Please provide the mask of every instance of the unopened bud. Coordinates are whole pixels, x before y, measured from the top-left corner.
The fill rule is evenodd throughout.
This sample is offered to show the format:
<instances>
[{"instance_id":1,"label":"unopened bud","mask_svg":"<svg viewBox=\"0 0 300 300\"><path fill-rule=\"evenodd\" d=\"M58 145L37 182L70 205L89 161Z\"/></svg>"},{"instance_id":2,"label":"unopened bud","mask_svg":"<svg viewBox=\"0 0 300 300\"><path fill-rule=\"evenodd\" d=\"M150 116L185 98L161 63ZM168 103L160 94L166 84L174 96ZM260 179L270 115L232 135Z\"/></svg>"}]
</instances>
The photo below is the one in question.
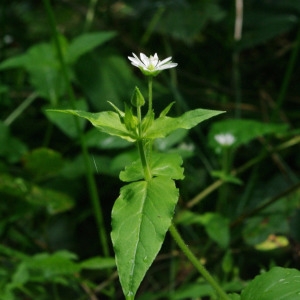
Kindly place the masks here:
<instances>
[{"instance_id":1,"label":"unopened bud","mask_svg":"<svg viewBox=\"0 0 300 300\"><path fill-rule=\"evenodd\" d=\"M144 97L143 96L138 87L135 87L131 100L131 104L136 107L140 107L144 105L145 103Z\"/></svg>"}]
</instances>

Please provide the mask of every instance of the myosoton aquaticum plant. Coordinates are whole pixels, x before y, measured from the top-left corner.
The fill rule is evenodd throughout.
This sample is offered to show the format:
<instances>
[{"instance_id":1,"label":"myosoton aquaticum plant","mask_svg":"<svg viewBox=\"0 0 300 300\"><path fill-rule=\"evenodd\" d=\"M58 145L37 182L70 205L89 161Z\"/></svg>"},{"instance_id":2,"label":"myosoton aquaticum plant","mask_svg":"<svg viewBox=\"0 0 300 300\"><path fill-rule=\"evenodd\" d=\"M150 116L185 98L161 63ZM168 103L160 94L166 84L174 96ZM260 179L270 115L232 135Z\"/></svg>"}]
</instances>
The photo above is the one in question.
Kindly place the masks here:
<instances>
[{"instance_id":1,"label":"myosoton aquaticum plant","mask_svg":"<svg viewBox=\"0 0 300 300\"><path fill-rule=\"evenodd\" d=\"M60 110L60 112L68 113L88 120L99 130L108 134L119 137L136 144L139 154L139 159L126 166L124 170L120 172L120 180L126 183L121 189L120 194L115 203L112 210L112 228L111 235L120 282L126 299L134 299L137 290L147 271L153 262L161 247L168 230L181 248L194 265L205 278L215 289L221 299L228 299L226 295L216 282L193 255L187 247L172 222L173 215L179 196L179 191L176 187L175 180L180 180L184 178L181 155L170 153L158 153L153 150L153 143L155 139L164 138L179 128L188 130L205 120L217 115L222 112L203 109L197 109L189 111L178 117L169 117L168 115L173 103L166 104L165 109L158 114L154 112L152 102L152 81L163 70L176 67L177 63L171 62L172 56L160 61L157 54L149 57L141 53L140 58L133 53L133 57L128 57L132 65L138 67L148 80L148 93L146 100L137 86L135 87L130 103L126 103L123 111L112 103L113 111L106 111L95 113L73 110Z\"/></svg>"}]
</instances>

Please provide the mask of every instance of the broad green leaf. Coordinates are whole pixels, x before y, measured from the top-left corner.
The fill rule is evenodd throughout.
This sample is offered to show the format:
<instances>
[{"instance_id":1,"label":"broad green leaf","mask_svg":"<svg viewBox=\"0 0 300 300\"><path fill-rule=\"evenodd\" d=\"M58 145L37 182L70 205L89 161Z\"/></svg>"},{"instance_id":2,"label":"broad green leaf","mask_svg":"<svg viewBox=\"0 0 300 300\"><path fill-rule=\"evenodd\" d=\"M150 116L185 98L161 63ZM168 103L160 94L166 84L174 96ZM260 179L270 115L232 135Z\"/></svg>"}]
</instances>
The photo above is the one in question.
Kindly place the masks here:
<instances>
[{"instance_id":1,"label":"broad green leaf","mask_svg":"<svg viewBox=\"0 0 300 300\"><path fill-rule=\"evenodd\" d=\"M55 252L54 254L40 253L35 255L26 262L29 268L37 271L41 272L46 279L51 279L57 276L62 275L72 275L80 271L80 265L74 262L75 259L77 259L76 255L72 253L65 250Z\"/></svg>"},{"instance_id":2,"label":"broad green leaf","mask_svg":"<svg viewBox=\"0 0 300 300\"><path fill-rule=\"evenodd\" d=\"M70 179L74 179L84 175L86 172L86 168L85 161L82 155L81 154L76 157L70 161L66 162L65 163L64 168L60 171L60 175L61 175L66 178ZM104 156L100 155L90 154L89 158L89 162L91 166L93 173L100 174L116 175L115 174L115 172L111 171L111 167L110 166L111 162L111 158L108 156Z\"/></svg>"},{"instance_id":3,"label":"broad green leaf","mask_svg":"<svg viewBox=\"0 0 300 300\"><path fill-rule=\"evenodd\" d=\"M179 193L173 180L163 177L157 177L147 181L141 181L132 183L127 185L122 188L119 198L115 202L112 212L112 230L111 235L116 257L116 262L121 283L125 297L129 299L133 298L147 270L148 270L160 249L163 242L166 232L170 226L176 204L178 200Z\"/></svg>"},{"instance_id":4,"label":"broad green leaf","mask_svg":"<svg viewBox=\"0 0 300 300\"><path fill-rule=\"evenodd\" d=\"M97 113L93 113L75 110L47 110L50 112L58 112L67 114L71 114L89 120L92 124L94 126L101 131L107 133L111 135L117 136L131 142L135 141L137 137L131 132L127 130L126 126L122 123L118 114L112 111L108 111Z\"/></svg>"},{"instance_id":5,"label":"broad green leaf","mask_svg":"<svg viewBox=\"0 0 300 300\"><path fill-rule=\"evenodd\" d=\"M39 95L49 100L52 104L56 104L58 100L64 93L66 89L66 83L63 77L53 46L49 44L44 43L42 44L38 44L30 48L26 54L25 69L29 72L30 76L30 81L37 91Z\"/></svg>"},{"instance_id":6,"label":"broad green leaf","mask_svg":"<svg viewBox=\"0 0 300 300\"><path fill-rule=\"evenodd\" d=\"M107 101L113 101L116 106L122 107L125 99L130 99L132 87L136 85L136 81L134 79L131 66L124 57L114 54L110 51L106 51L101 49L102 50L96 52L97 54L90 55L88 54L81 57L75 67L76 71L76 76L83 91L88 97L96 111L105 111L110 109L108 105Z\"/></svg>"},{"instance_id":7,"label":"broad green leaf","mask_svg":"<svg viewBox=\"0 0 300 300\"><path fill-rule=\"evenodd\" d=\"M164 15L158 19L158 22L154 29L164 35L168 36L172 36L174 39L181 40L187 43L192 43L199 35L208 22L219 21L225 16L225 12L222 10L217 1L209 0L211 1L193 1L188 5L184 2L178 2L178 4L165 10L160 12Z\"/></svg>"},{"instance_id":8,"label":"broad green leaf","mask_svg":"<svg viewBox=\"0 0 300 300\"><path fill-rule=\"evenodd\" d=\"M48 148L39 148L32 151L28 153L24 156L24 166L26 170L38 180L44 179L53 176L58 173L63 166L64 162L60 153Z\"/></svg>"},{"instance_id":9,"label":"broad green leaf","mask_svg":"<svg viewBox=\"0 0 300 300\"><path fill-rule=\"evenodd\" d=\"M44 113L49 120L54 124L64 133L70 138L74 138L78 137L79 131L78 133L77 127L75 123L74 117L66 116L68 115L64 114L53 113L53 111L47 107L48 108L44 110ZM77 110L86 110L87 108L87 104L85 100L79 100L74 103ZM64 102L59 105L59 107L54 107L57 109L61 110L69 107L71 105L68 103ZM80 128L83 129L86 123L85 119L80 119L79 122Z\"/></svg>"},{"instance_id":10,"label":"broad green leaf","mask_svg":"<svg viewBox=\"0 0 300 300\"><path fill-rule=\"evenodd\" d=\"M195 282L197 283L192 283L183 285L183 286L176 289L175 295L170 299L172 300L176 300L195 299L199 299L200 297L204 297L211 296L211 297L215 296L215 292L211 285L209 283L205 282Z\"/></svg>"},{"instance_id":11,"label":"broad green leaf","mask_svg":"<svg viewBox=\"0 0 300 300\"><path fill-rule=\"evenodd\" d=\"M139 159L139 155L138 151L135 146L134 148L127 151L123 151L123 152L115 156L112 160L111 165L111 170L117 175L115 176L119 176L119 174L125 167L129 165L135 161Z\"/></svg>"},{"instance_id":12,"label":"broad green leaf","mask_svg":"<svg viewBox=\"0 0 300 300\"><path fill-rule=\"evenodd\" d=\"M12 136L9 129L4 123L0 122L0 156L4 157L10 162L16 162L25 154L27 150L27 146L24 144L18 139Z\"/></svg>"},{"instance_id":13,"label":"broad green leaf","mask_svg":"<svg viewBox=\"0 0 300 300\"><path fill-rule=\"evenodd\" d=\"M11 68L15 68L24 67L26 63L26 54L23 54L18 56L14 56L12 57L7 59L0 64L0 70L10 69Z\"/></svg>"},{"instance_id":14,"label":"broad green leaf","mask_svg":"<svg viewBox=\"0 0 300 300\"><path fill-rule=\"evenodd\" d=\"M225 248L228 246L230 238L229 221L218 213L211 213L209 212L202 215L194 213L189 211L185 211L176 218L176 223L186 224L184 225L199 224L204 226L205 230L210 238L216 242L220 247Z\"/></svg>"},{"instance_id":15,"label":"broad green leaf","mask_svg":"<svg viewBox=\"0 0 300 300\"><path fill-rule=\"evenodd\" d=\"M176 145L177 144L184 140L188 133L188 130L182 129L177 129L171 133L165 138L157 139L154 141L155 147L155 149L157 149L162 152L165 152Z\"/></svg>"},{"instance_id":16,"label":"broad green leaf","mask_svg":"<svg viewBox=\"0 0 300 300\"><path fill-rule=\"evenodd\" d=\"M29 203L34 204L41 206L45 206L49 214L55 214L60 213L66 211L70 209L74 206L74 202L72 198L66 194L55 190L53 190L37 187L39 186L32 186L30 190L30 193L26 195L26 199Z\"/></svg>"},{"instance_id":17,"label":"broad green leaf","mask_svg":"<svg viewBox=\"0 0 300 300\"><path fill-rule=\"evenodd\" d=\"M116 136L111 136L105 133L101 132L94 127L86 133L84 137L86 141L86 145L89 147L94 147L100 149L117 149L126 148L133 145L131 143Z\"/></svg>"},{"instance_id":18,"label":"broad green leaf","mask_svg":"<svg viewBox=\"0 0 300 300\"><path fill-rule=\"evenodd\" d=\"M249 11L245 14L243 30L243 37L237 45L239 50L250 48L266 42L271 39L284 33L288 31L295 26L298 22L298 17L296 13L291 13L295 11L296 5L292 8L288 9L284 12L283 8L278 7L278 11L273 11L267 8L268 7L261 8L261 11L255 10L257 11ZM283 1L279 1L272 4L272 8L274 8L275 4L283 3L287 0ZM296 3L298 1L292 1Z\"/></svg>"},{"instance_id":19,"label":"broad green leaf","mask_svg":"<svg viewBox=\"0 0 300 300\"><path fill-rule=\"evenodd\" d=\"M74 203L72 198L68 195L62 192L57 191L44 188L37 185L33 185L22 178L17 177L13 177L6 174L0 174L0 191L1 195L22 201L26 201L25 203L31 204L31 210L33 206L45 207L50 214L54 214L62 212L68 210L73 207ZM22 204L23 208L22 213L24 214L26 206Z\"/></svg>"},{"instance_id":20,"label":"broad green leaf","mask_svg":"<svg viewBox=\"0 0 300 300\"><path fill-rule=\"evenodd\" d=\"M209 135L209 144L218 154L221 150L221 146L215 138L216 135L221 134L230 134L234 136L235 140L231 147L235 148L243 144L245 144L258 137L269 134L275 134L282 133L286 131L288 127L284 124L280 124L264 123L258 121L252 120L233 119L223 120L225 121L215 122L212 126Z\"/></svg>"},{"instance_id":21,"label":"broad green leaf","mask_svg":"<svg viewBox=\"0 0 300 300\"><path fill-rule=\"evenodd\" d=\"M183 172L183 168L181 168L182 162L182 158L178 154L172 153L168 154L158 153L152 153L150 162L150 166L151 172L153 176L165 176L174 179L183 179L184 177ZM122 181L129 182L144 179L144 175L142 165L140 159L138 159L130 165L126 166L124 171L120 172L120 178Z\"/></svg>"},{"instance_id":22,"label":"broad green leaf","mask_svg":"<svg viewBox=\"0 0 300 300\"><path fill-rule=\"evenodd\" d=\"M80 265L81 269L98 270L99 270L116 267L115 266L115 259L110 257L94 257L90 258L81 262Z\"/></svg>"},{"instance_id":23,"label":"broad green leaf","mask_svg":"<svg viewBox=\"0 0 300 300\"><path fill-rule=\"evenodd\" d=\"M300 271L295 269L275 267L269 271L260 275L255 277L251 282L243 291L241 295L241 300L281 300L294 300L300 298Z\"/></svg>"},{"instance_id":24,"label":"broad green leaf","mask_svg":"<svg viewBox=\"0 0 300 300\"><path fill-rule=\"evenodd\" d=\"M195 126L205 120L222 113L224 113L220 111L216 111L203 109L195 109L185 113L179 117L173 118L165 116L157 118L148 129L145 133L143 137L150 139L162 138L168 135L175 130L180 128L185 129L189 129Z\"/></svg>"},{"instance_id":25,"label":"broad green leaf","mask_svg":"<svg viewBox=\"0 0 300 300\"><path fill-rule=\"evenodd\" d=\"M77 61L78 58L84 54L111 39L116 35L115 32L109 31L105 31L107 32L99 32L89 33L83 34L75 38L70 44L66 54L66 59L67 63L71 64Z\"/></svg>"}]
</instances>

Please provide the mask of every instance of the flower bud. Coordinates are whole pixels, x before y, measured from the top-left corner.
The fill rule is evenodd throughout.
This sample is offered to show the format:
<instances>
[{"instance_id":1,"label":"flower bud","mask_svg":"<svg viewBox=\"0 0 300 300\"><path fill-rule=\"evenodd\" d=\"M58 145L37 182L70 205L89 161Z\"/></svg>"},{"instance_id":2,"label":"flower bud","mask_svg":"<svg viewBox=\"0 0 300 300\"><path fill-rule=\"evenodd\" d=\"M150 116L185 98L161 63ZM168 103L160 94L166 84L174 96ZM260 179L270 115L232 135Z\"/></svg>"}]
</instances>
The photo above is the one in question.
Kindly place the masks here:
<instances>
[{"instance_id":1,"label":"flower bud","mask_svg":"<svg viewBox=\"0 0 300 300\"><path fill-rule=\"evenodd\" d=\"M144 106L145 102L144 98L138 87L135 87L131 100L131 104L136 107Z\"/></svg>"}]
</instances>

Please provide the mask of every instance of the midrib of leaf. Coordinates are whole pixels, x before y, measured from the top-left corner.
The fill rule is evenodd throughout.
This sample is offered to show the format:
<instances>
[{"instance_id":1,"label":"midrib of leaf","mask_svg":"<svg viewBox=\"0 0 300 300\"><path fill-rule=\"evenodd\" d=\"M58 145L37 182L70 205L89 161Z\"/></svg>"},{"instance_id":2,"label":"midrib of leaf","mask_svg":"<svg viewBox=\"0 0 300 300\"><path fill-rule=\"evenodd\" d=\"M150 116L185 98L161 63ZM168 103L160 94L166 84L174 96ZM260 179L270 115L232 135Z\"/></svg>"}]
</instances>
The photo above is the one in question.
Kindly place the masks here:
<instances>
[{"instance_id":1,"label":"midrib of leaf","mask_svg":"<svg viewBox=\"0 0 300 300\"><path fill-rule=\"evenodd\" d=\"M145 192L143 201L142 202L142 208L140 212L138 212L142 215L138 232L138 237L137 242L135 246L134 258L134 262L132 266L132 269L130 273L130 289L128 290L132 291L133 289L133 282L134 274L136 263L135 263L137 255L138 248L139 248L138 246L140 242L140 236L142 225L144 219L143 214L144 216L143 210L144 212L145 204L147 199L148 189L148 183L149 182L145 181L146 186L145 187L146 192Z\"/></svg>"}]
</instances>

